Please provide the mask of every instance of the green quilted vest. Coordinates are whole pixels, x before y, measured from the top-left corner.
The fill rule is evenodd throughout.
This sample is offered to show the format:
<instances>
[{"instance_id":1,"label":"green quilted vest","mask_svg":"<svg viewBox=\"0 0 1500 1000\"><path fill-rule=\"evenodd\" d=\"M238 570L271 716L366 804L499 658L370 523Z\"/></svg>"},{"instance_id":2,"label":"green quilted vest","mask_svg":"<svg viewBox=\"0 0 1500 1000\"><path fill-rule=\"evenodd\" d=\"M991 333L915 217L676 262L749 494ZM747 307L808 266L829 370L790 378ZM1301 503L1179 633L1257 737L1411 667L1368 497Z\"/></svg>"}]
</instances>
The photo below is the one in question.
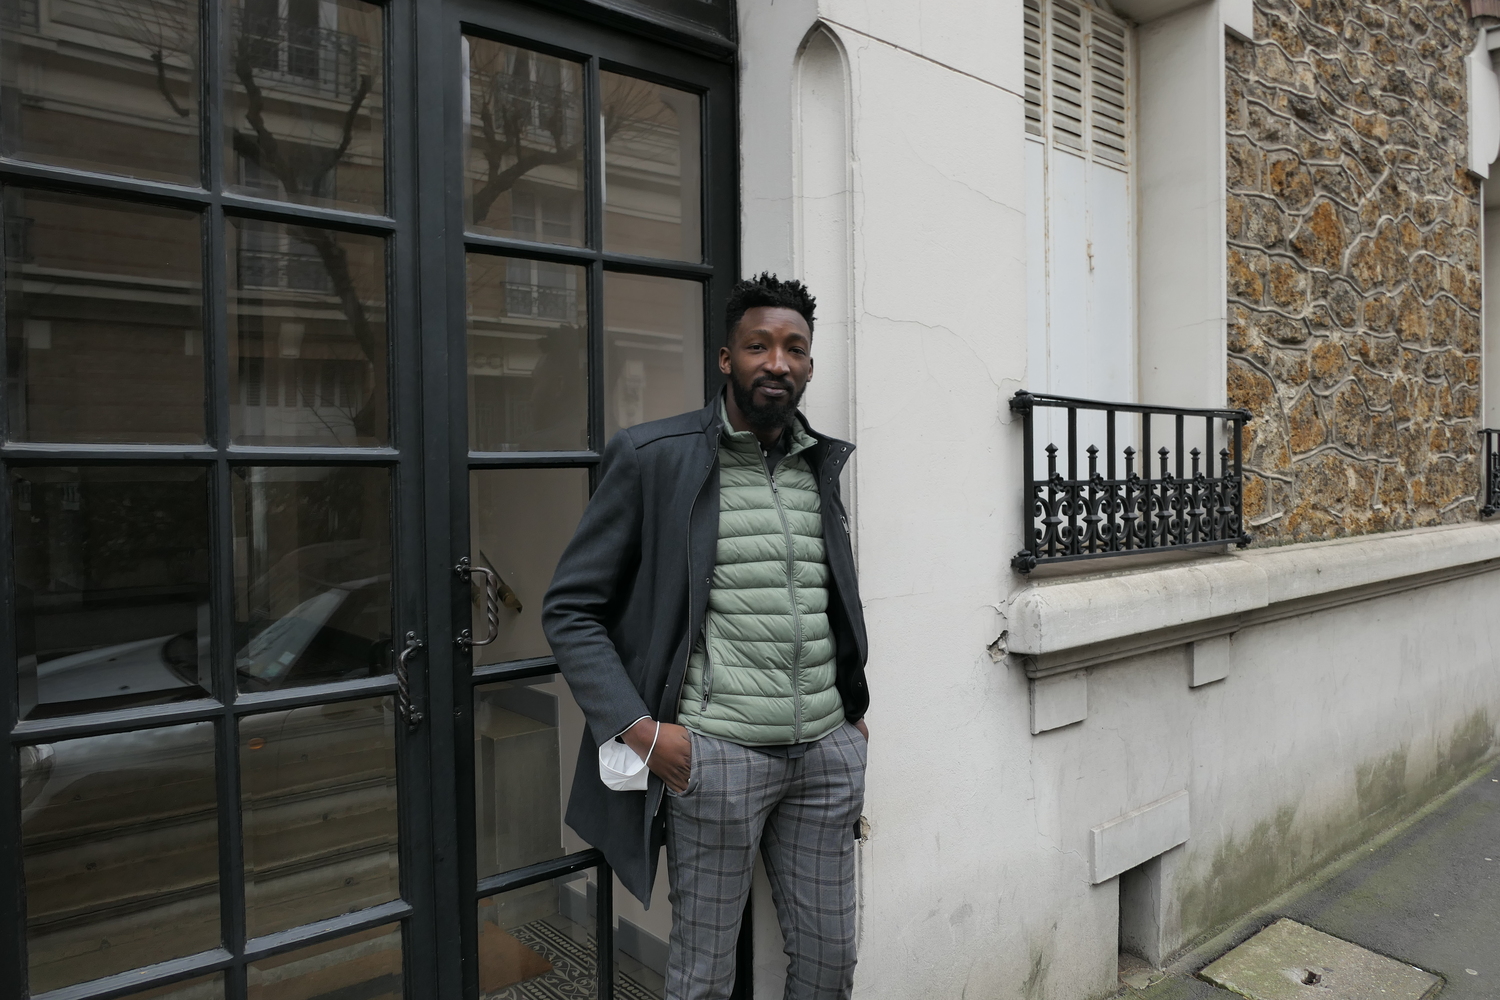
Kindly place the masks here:
<instances>
[{"instance_id":1,"label":"green quilted vest","mask_svg":"<svg viewBox=\"0 0 1500 1000\"><path fill-rule=\"evenodd\" d=\"M707 617L688 664L677 721L695 732L749 746L817 741L841 725L845 711L836 684L835 648L827 613L829 573L825 557L817 479L802 454L817 442L795 421L791 445L772 478L768 477L758 442L752 433L735 431L721 412L719 533Z\"/></svg>"}]
</instances>

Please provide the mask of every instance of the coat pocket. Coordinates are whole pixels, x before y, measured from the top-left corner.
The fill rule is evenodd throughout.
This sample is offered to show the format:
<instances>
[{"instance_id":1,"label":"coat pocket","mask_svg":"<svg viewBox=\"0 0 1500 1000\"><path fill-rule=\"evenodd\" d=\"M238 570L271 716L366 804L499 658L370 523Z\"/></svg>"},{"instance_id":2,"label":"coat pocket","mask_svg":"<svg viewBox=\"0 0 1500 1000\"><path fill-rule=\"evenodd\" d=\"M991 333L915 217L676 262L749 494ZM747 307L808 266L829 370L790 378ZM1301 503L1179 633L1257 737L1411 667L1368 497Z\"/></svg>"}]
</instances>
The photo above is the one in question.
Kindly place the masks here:
<instances>
[{"instance_id":1,"label":"coat pocket","mask_svg":"<svg viewBox=\"0 0 1500 1000\"><path fill-rule=\"evenodd\" d=\"M713 663L712 640L713 636L712 621L712 610L705 614L704 631L704 664L702 677L703 691L701 702L700 711L706 711L710 703L713 679Z\"/></svg>"}]
</instances>

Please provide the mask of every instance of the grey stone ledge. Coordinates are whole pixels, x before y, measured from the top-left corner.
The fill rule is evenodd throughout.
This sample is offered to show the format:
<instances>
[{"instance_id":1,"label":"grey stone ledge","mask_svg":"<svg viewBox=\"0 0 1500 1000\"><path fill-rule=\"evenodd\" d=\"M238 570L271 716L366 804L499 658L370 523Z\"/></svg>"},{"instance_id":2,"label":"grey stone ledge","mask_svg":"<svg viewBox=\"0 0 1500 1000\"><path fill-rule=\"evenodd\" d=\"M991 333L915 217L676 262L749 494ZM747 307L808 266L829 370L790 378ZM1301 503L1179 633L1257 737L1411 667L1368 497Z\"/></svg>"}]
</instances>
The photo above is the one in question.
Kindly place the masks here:
<instances>
[{"instance_id":1,"label":"grey stone ledge","mask_svg":"<svg viewBox=\"0 0 1500 1000\"><path fill-rule=\"evenodd\" d=\"M1134 655L1233 633L1247 627L1500 569L1500 521L1441 526L1246 551L1167 565L1110 572L1107 561L1101 561L1099 574L1033 582L1011 596L1008 647L1032 681L1078 671Z\"/></svg>"}]
</instances>

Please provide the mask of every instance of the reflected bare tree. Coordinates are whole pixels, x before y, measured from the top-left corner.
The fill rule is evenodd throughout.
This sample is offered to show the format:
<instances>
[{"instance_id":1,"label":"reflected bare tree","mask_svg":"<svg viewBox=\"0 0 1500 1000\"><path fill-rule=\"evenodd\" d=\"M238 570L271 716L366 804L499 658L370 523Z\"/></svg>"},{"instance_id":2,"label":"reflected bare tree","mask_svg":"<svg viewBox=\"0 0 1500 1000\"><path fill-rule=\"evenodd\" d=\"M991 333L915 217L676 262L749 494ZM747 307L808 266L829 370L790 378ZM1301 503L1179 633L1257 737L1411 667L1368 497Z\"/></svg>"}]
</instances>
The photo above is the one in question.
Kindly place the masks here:
<instances>
[{"instance_id":1,"label":"reflected bare tree","mask_svg":"<svg viewBox=\"0 0 1500 1000\"><path fill-rule=\"evenodd\" d=\"M316 193L316 188L332 173L347 154L364 105L372 90L373 80L369 73L360 73L346 107L339 116L336 137L330 145L287 142L278 137L266 121L266 95L256 70L276 63L277 50L288 41L280 19L245 17L236 35L230 56L234 75L244 93L244 121L251 131L234 130L232 141L234 152L276 180L290 200L302 200ZM360 350L374 367L376 387L384 384L386 365L383 339L376 332L354 278L347 251L332 230L308 226L290 226L295 238L311 247L319 257ZM373 392L352 422L358 434L379 437L384 428L386 411L384 393Z\"/></svg>"},{"instance_id":2,"label":"reflected bare tree","mask_svg":"<svg viewBox=\"0 0 1500 1000\"><path fill-rule=\"evenodd\" d=\"M470 95L472 120L477 121L477 146L484 165L483 180L471 194L472 222L483 222L497 199L525 176L543 166L568 164L581 160L585 139L577 74L570 65L547 57L536 57L535 67L559 66L553 81L540 72L534 80L532 59L516 59L517 50L483 42L470 45ZM622 85L608 87L602 96L601 121L604 142L659 128L659 101L654 84L633 79Z\"/></svg>"},{"instance_id":3,"label":"reflected bare tree","mask_svg":"<svg viewBox=\"0 0 1500 1000\"><path fill-rule=\"evenodd\" d=\"M120 0L119 4L100 8L115 27L120 37L136 43L146 50L154 67L156 88L178 118L189 118L193 113L193 108L184 104L172 91L168 74L169 65L187 64L192 69L191 78L197 80L199 65L198 5L195 0Z\"/></svg>"}]
</instances>

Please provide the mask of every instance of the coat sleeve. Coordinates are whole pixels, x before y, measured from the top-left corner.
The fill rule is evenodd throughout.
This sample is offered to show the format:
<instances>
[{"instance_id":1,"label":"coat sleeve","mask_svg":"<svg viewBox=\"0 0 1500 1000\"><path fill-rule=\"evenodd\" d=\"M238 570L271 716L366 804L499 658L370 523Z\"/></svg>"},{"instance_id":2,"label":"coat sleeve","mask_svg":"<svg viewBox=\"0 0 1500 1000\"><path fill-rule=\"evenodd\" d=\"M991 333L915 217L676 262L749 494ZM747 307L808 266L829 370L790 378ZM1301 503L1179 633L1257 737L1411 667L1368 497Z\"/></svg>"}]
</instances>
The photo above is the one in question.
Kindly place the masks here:
<instances>
[{"instance_id":1,"label":"coat sleeve","mask_svg":"<svg viewBox=\"0 0 1500 1000\"><path fill-rule=\"evenodd\" d=\"M603 455L600 480L573 537L563 553L543 605L543 628L560 668L589 725L596 744L603 744L650 712L628 674L607 630L619 611L641 559L643 500L639 459L627 434L621 431L612 439Z\"/></svg>"}]
</instances>

